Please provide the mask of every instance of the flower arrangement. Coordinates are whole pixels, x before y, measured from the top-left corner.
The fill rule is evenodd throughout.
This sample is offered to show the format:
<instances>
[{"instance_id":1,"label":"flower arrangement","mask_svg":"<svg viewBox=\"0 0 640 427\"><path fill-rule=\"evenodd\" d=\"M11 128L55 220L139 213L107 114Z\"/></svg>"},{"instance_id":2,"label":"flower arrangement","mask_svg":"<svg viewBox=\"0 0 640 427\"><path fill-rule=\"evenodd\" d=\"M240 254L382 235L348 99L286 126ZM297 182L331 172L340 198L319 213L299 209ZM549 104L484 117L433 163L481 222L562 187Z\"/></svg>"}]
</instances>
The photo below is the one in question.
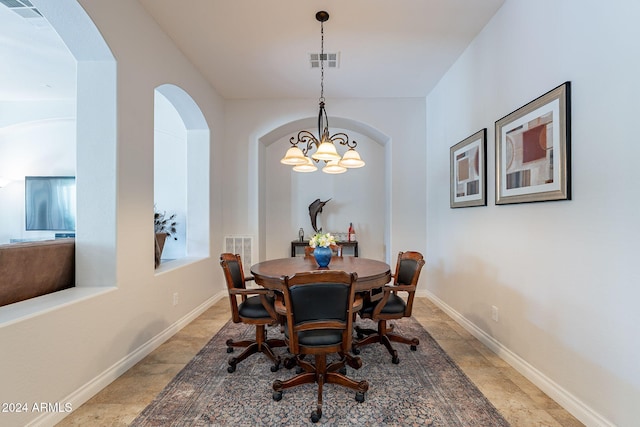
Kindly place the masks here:
<instances>
[{"instance_id":1,"label":"flower arrangement","mask_svg":"<svg viewBox=\"0 0 640 427\"><path fill-rule=\"evenodd\" d=\"M329 233L323 234L319 233L314 235L309 241L309 245L313 248L320 247L328 247L336 244L335 237Z\"/></svg>"}]
</instances>

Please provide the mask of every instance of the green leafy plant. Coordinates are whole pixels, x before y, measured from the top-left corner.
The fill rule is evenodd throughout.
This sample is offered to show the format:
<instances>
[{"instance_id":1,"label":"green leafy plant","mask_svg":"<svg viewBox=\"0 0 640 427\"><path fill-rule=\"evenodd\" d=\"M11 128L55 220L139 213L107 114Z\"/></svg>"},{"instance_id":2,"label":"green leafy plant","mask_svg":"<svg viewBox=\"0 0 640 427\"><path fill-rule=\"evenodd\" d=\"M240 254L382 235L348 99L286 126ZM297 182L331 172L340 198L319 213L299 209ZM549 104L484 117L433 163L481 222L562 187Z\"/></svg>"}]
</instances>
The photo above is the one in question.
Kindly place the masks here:
<instances>
[{"instance_id":1,"label":"green leafy plant","mask_svg":"<svg viewBox=\"0 0 640 427\"><path fill-rule=\"evenodd\" d=\"M154 205L154 225L155 233L165 233L168 237L172 237L174 240L178 240L176 236L177 231L176 227L178 223L175 220L176 214L167 215L166 211L160 212Z\"/></svg>"}]
</instances>

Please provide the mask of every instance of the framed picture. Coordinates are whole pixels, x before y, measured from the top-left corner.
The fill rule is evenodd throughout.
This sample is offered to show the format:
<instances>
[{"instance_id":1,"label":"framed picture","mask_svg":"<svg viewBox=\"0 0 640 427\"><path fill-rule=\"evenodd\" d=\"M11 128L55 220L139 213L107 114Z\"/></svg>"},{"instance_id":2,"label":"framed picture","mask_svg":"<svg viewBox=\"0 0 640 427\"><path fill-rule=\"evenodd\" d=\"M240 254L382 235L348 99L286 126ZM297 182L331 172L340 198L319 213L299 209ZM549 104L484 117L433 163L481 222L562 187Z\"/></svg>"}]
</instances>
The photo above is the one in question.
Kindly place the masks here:
<instances>
[{"instance_id":1,"label":"framed picture","mask_svg":"<svg viewBox=\"0 0 640 427\"><path fill-rule=\"evenodd\" d=\"M458 143L450 148L450 207L453 208L477 206L486 206L486 127Z\"/></svg>"},{"instance_id":2,"label":"framed picture","mask_svg":"<svg viewBox=\"0 0 640 427\"><path fill-rule=\"evenodd\" d=\"M496 154L496 187L495 196L496 204L504 204L559 200L567 200L571 199L570 174L570 82L566 82L499 120L495 124Z\"/></svg>"}]
</instances>

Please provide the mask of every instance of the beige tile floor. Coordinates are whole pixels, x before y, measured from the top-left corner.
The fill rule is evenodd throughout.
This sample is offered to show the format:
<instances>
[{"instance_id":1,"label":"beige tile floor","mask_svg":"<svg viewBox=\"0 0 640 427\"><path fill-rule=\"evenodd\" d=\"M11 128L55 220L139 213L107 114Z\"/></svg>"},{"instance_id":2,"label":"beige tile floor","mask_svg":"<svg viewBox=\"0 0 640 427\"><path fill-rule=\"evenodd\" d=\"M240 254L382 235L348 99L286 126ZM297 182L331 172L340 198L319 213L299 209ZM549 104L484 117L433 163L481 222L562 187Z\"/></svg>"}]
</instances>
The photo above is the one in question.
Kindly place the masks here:
<instances>
[{"instance_id":1,"label":"beige tile floor","mask_svg":"<svg viewBox=\"0 0 640 427\"><path fill-rule=\"evenodd\" d=\"M583 426L580 422L483 345L426 298L415 298L413 315L430 333L457 364L513 426ZM66 417L58 426L127 426L230 318L228 301L224 299L217 303L99 393Z\"/></svg>"}]
</instances>

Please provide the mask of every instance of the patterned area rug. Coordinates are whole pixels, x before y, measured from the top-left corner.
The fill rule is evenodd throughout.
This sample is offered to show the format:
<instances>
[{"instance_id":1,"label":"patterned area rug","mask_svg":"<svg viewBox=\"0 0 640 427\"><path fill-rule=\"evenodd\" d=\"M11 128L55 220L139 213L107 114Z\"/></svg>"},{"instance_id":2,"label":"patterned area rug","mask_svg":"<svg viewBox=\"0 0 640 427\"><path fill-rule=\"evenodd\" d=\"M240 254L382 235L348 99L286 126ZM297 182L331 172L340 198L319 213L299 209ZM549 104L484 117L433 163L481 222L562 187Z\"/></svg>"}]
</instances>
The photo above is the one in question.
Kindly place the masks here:
<instances>
[{"instance_id":1,"label":"patterned area rug","mask_svg":"<svg viewBox=\"0 0 640 427\"><path fill-rule=\"evenodd\" d=\"M331 383L324 386L322 419L316 425L333 426L509 426L507 422L417 321L411 318L395 322L397 332L405 336L418 337L420 341L417 351L410 351L409 345L395 344L401 364L393 365L390 356L382 345L376 344L361 348L362 367L358 370L347 367L347 375L355 379L366 379L370 384L363 403L355 402L355 391ZM232 375L227 372L226 340L253 336L254 328L228 322L133 422L132 426L286 426L312 425L309 415L316 405L317 386L308 384L284 391L282 400L277 402L272 400L272 382L276 379L283 380L295 375L295 369L289 370L282 367L275 373L270 371L271 361L261 354L254 355L239 364ZM268 338L277 338L280 334L278 328L269 328ZM284 348L276 348L279 354L285 353ZM374 323L364 323L367 328Z\"/></svg>"}]
</instances>

